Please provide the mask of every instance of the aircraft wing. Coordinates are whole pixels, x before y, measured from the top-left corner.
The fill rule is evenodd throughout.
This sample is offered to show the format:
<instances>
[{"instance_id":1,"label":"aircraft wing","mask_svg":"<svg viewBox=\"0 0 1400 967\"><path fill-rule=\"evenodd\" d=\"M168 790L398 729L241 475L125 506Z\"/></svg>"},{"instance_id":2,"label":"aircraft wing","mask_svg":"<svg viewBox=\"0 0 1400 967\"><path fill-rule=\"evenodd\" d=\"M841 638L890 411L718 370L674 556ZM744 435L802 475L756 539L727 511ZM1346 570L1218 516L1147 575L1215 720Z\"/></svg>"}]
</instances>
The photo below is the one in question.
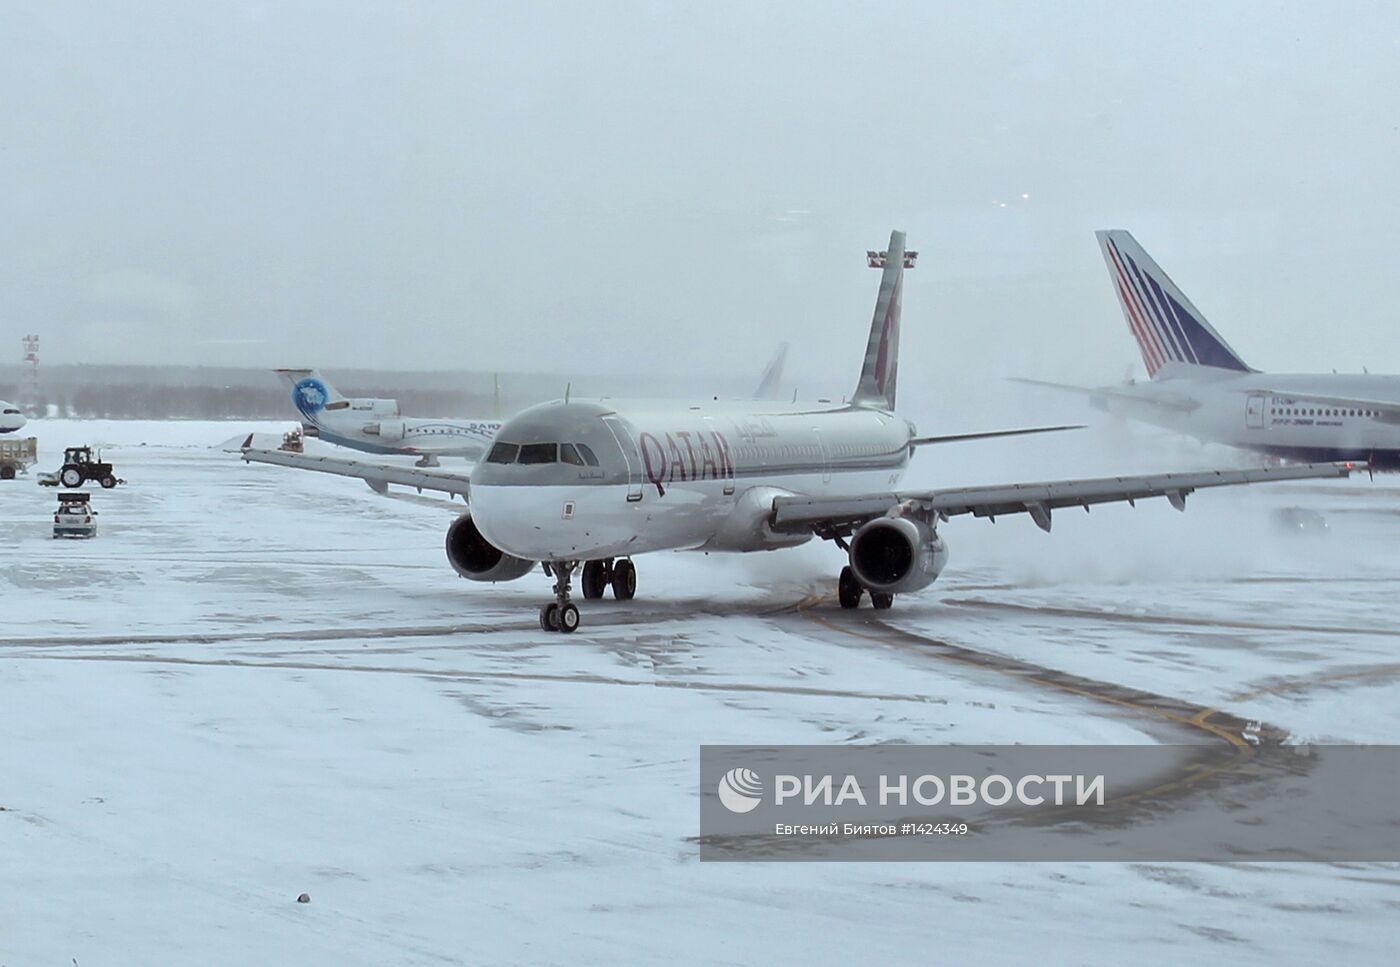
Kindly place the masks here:
<instances>
[{"instance_id":1,"label":"aircraft wing","mask_svg":"<svg viewBox=\"0 0 1400 967\"><path fill-rule=\"evenodd\" d=\"M258 449L246 447L241 451L244 462L255 462L289 467L362 479L376 492L383 493L391 483L416 489L420 493L425 490L439 491L462 496L464 500L469 498L469 477L464 474L455 474L441 469L383 465L329 457L310 455L274 449Z\"/></svg>"},{"instance_id":2,"label":"aircraft wing","mask_svg":"<svg viewBox=\"0 0 1400 967\"><path fill-rule=\"evenodd\" d=\"M916 492L898 492L843 498L778 497L774 500L771 523L775 530L794 532L810 530L824 537L845 536L869 520L895 512L945 520L952 516L967 514L992 519L1004 515L1027 512L1041 529L1050 531L1052 509L1064 507L1088 507L1093 504L1165 497L1179 510L1185 510L1185 497L1197 489L1270 481L1348 477L1353 465L1347 463L1319 463L1238 470L1225 470L1014 484Z\"/></svg>"},{"instance_id":3,"label":"aircraft wing","mask_svg":"<svg viewBox=\"0 0 1400 967\"><path fill-rule=\"evenodd\" d=\"M1017 377L1009 377L1010 381L1093 397L1100 397L1119 400L1165 410L1189 412L1199 408L1200 402L1184 397L1164 397L1159 394L1151 397L1108 387L1095 388Z\"/></svg>"},{"instance_id":4,"label":"aircraft wing","mask_svg":"<svg viewBox=\"0 0 1400 967\"><path fill-rule=\"evenodd\" d=\"M1280 391L1265 389L1248 392L1267 392L1279 398L1330 407L1367 410L1374 412L1377 419L1387 423L1400 423L1400 402L1396 401L1322 395L1292 391Z\"/></svg>"}]
</instances>

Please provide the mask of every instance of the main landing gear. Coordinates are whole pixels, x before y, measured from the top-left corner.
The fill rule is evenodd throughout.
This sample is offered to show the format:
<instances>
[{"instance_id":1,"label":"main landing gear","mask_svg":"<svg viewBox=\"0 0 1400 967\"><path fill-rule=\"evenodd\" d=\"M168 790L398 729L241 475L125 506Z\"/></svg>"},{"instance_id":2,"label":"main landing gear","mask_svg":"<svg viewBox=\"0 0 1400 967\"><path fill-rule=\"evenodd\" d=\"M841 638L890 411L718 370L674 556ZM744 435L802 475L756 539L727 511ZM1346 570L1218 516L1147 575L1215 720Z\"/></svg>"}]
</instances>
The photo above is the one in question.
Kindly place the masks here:
<instances>
[{"instance_id":1,"label":"main landing gear","mask_svg":"<svg viewBox=\"0 0 1400 967\"><path fill-rule=\"evenodd\" d=\"M847 565L842 568L838 580L838 599L842 609L857 609L865 589L856 578L851 567ZM878 610L890 609L894 599L893 594L869 591L872 607Z\"/></svg>"},{"instance_id":2,"label":"main landing gear","mask_svg":"<svg viewBox=\"0 0 1400 967\"><path fill-rule=\"evenodd\" d=\"M583 570L581 583L585 599L601 599L610 585L617 600L630 600L634 597L636 588L636 567L629 559L605 559L585 562Z\"/></svg>"},{"instance_id":3,"label":"main landing gear","mask_svg":"<svg viewBox=\"0 0 1400 967\"><path fill-rule=\"evenodd\" d=\"M617 600L631 600L635 595L637 575L635 566L628 558L619 560L609 559L587 561L583 563L580 583L585 599L600 599L610 585ZM572 572L579 566L577 561L545 562L545 572L555 578L555 601L540 608L540 623L543 630L571 633L579 627L580 617L578 609L570 600Z\"/></svg>"}]
</instances>

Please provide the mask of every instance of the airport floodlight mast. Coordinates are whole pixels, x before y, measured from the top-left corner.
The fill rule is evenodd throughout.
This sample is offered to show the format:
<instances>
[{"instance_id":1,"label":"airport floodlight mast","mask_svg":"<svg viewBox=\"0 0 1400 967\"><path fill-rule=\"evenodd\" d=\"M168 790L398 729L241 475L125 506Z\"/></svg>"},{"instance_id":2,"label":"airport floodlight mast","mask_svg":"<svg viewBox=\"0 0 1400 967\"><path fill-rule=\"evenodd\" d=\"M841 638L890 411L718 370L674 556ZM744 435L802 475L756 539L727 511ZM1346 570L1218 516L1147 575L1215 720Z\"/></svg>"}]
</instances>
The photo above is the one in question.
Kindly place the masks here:
<instances>
[{"instance_id":1,"label":"airport floodlight mast","mask_svg":"<svg viewBox=\"0 0 1400 967\"><path fill-rule=\"evenodd\" d=\"M22 337L22 342L26 367L21 388L19 405L31 418L42 415L37 412L39 404L39 357L40 337L36 334L29 334Z\"/></svg>"},{"instance_id":2,"label":"airport floodlight mast","mask_svg":"<svg viewBox=\"0 0 1400 967\"><path fill-rule=\"evenodd\" d=\"M888 251L867 250L867 263L869 268L884 268L888 257ZM913 269L919 253L915 251L907 251L904 253L903 264L904 268Z\"/></svg>"}]
</instances>

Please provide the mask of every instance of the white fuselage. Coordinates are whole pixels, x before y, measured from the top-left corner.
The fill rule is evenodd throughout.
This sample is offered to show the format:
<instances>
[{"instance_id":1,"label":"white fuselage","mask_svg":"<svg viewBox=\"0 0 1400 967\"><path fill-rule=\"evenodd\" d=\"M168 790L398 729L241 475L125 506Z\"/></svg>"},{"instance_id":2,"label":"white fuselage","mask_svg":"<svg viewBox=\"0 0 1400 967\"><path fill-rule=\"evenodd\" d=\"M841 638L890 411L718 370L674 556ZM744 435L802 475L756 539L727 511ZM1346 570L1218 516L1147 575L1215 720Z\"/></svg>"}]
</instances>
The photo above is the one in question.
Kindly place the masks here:
<instances>
[{"instance_id":1,"label":"white fuselage","mask_svg":"<svg viewBox=\"0 0 1400 967\"><path fill-rule=\"evenodd\" d=\"M373 453L477 457L489 446L501 424L493 420L466 420L384 417L347 409L336 413L323 412L317 415L315 425L318 436L325 441Z\"/></svg>"},{"instance_id":2,"label":"white fuselage","mask_svg":"<svg viewBox=\"0 0 1400 967\"><path fill-rule=\"evenodd\" d=\"M558 464L549 469L478 464L472 475L471 503L473 519L488 540L511 555L531 560L588 560L670 549L750 551L792 546L811 536L773 532L768 525L773 496L840 497L883 492L895 488L908 464L913 427L893 413L861 407L829 406L800 409L756 402L678 407L662 404L592 404L586 417L607 426L603 440L617 439L595 467ZM497 440L513 444L571 442L579 424L578 404L555 403L533 408L519 425L514 419L504 426Z\"/></svg>"},{"instance_id":3,"label":"white fuselage","mask_svg":"<svg viewBox=\"0 0 1400 967\"><path fill-rule=\"evenodd\" d=\"M27 421L20 409L12 404L0 400L0 433L9 433L18 431L25 426Z\"/></svg>"},{"instance_id":4,"label":"white fuselage","mask_svg":"<svg viewBox=\"0 0 1400 967\"><path fill-rule=\"evenodd\" d=\"M1400 408L1400 377L1367 375L1232 373L1218 369L1202 376L1185 369L1181 374L1117 387L1108 387L1092 401L1106 411L1184 433L1201 440L1250 449L1282 457L1310 460L1374 459L1381 464L1393 463L1400 454L1400 424L1384 412L1361 406L1317 402L1316 397L1381 401Z\"/></svg>"}]
</instances>

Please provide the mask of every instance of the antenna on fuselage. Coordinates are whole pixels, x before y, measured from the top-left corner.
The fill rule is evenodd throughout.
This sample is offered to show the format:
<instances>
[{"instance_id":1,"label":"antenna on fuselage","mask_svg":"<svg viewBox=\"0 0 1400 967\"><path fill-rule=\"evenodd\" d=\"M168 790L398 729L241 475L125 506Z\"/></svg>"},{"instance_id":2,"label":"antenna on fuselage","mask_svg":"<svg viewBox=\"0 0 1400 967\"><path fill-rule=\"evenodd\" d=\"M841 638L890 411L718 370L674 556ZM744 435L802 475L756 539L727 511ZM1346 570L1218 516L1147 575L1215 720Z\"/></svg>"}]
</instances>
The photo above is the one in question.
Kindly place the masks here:
<instances>
[{"instance_id":1,"label":"antenna on fuselage","mask_svg":"<svg viewBox=\"0 0 1400 967\"><path fill-rule=\"evenodd\" d=\"M569 403L571 390L571 382L566 383L566 390L564 398L564 402L567 404Z\"/></svg>"}]
</instances>

